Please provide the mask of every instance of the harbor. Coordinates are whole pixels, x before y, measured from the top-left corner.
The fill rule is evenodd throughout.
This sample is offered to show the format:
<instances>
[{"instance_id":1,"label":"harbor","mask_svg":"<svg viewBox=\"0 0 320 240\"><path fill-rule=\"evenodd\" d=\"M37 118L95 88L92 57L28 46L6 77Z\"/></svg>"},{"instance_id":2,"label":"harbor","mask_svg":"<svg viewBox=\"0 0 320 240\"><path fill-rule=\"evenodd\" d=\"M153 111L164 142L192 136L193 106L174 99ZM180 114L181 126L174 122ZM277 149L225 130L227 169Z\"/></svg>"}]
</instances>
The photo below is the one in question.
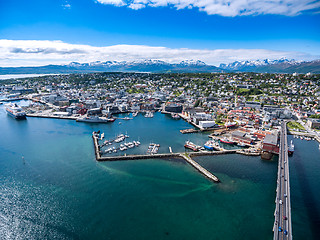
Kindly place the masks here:
<instances>
[{"instance_id":1,"label":"harbor","mask_svg":"<svg viewBox=\"0 0 320 240\"><path fill-rule=\"evenodd\" d=\"M161 146L158 144L150 144L147 154L127 155L126 154L118 156L103 156L103 151L101 151L101 147L104 146L104 142L101 146L98 140L104 138L100 136L100 131L96 132L93 132L92 135L94 146L96 160L100 162L109 161L134 160L150 159L159 158L159 159L164 158L168 159L173 158L179 158L183 159L187 162L194 168L208 179L218 183L220 180L213 174L201 166L195 161L191 158L194 156L208 156L213 155L228 154L241 153L236 150L225 150L225 149L218 151L206 151L183 153L179 152L173 153L171 149L170 153L160 153L160 154L149 149L154 149ZM116 140L111 140L114 141Z\"/></svg>"}]
</instances>

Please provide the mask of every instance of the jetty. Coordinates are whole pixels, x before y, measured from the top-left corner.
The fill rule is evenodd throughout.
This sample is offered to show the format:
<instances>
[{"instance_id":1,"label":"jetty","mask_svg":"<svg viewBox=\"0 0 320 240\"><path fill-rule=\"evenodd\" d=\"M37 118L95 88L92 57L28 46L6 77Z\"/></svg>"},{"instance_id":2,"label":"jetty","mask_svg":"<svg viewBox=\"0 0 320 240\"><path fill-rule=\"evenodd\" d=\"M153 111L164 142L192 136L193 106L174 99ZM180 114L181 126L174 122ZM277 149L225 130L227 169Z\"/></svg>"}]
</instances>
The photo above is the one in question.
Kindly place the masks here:
<instances>
[{"instance_id":1,"label":"jetty","mask_svg":"<svg viewBox=\"0 0 320 240\"><path fill-rule=\"evenodd\" d=\"M181 157L185 160L192 166L202 174L209 179L215 182L220 182L220 181L217 177L201 166L196 162L195 161L191 159L190 155L184 154L180 154Z\"/></svg>"}]
</instances>

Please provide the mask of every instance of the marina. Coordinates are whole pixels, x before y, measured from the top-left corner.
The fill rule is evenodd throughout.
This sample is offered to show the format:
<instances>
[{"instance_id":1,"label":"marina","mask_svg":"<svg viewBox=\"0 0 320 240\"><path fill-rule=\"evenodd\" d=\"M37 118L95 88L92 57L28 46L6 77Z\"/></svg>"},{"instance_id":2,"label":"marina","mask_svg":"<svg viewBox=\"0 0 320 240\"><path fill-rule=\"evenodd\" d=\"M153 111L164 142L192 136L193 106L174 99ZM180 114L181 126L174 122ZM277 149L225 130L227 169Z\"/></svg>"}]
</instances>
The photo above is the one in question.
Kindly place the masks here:
<instances>
[{"instance_id":1,"label":"marina","mask_svg":"<svg viewBox=\"0 0 320 240\"><path fill-rule=\"evenodd\" d=\"M214 175L201 166L190 157L195 156L200 156L215 155L224 154L237 153L236 150L210 151L205 151L189 153L173 153L171 149L170 153L158 154L158 150L160 146L160 144L151 143L148 148L147 154L143 155L142 154L136 155L131 155L109 156L103 156L103 152L101 150L101 145L99 144L100 134L99 130L98 132L93 132L92 135L94 145L96 160L99 161L108 161L131 160L137 160L155 158L181 158L188 162L188 163L208 179L218 183L220 180ZM124 138L124 134L119 136L114 140L104 142L103 147L106 142L111 143L120 139ZM114 152L116 153L119 148L112 147L114 148L109 148L106 152L110 153ZM200 146L197 146L187 140L186 144L193 145L200 150Z\"/></svg>"}]
</instances>

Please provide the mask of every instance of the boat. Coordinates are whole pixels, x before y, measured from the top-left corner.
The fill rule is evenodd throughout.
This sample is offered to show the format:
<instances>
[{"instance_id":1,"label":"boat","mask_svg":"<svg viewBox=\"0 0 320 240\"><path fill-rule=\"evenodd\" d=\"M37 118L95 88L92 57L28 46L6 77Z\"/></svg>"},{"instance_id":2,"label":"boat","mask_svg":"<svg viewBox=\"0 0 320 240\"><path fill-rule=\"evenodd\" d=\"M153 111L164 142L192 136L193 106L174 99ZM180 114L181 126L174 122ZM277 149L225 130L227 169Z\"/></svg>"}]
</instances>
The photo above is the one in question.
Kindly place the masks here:
<instances>
[{"instance_id":1,"label":"boat","mask_svg":"<svg viewBox=\"0 0 320 240\"><path fill-rule=\"evenodd\" d=\"M135 112L131 115L134 117L136 117L138 114L138 112Z\"/></svg>"},{"instance_id":2,"label":"boat","mask_svg":"<svg viewBox=\"0 0 320 240\"><path fill-rule=\"evenodd\" d=\"M186 141L184 147L192 150L196 152L199 151L200 147L189 141Z\"/></svg>"},{"instance_id":3,"label":"boat","mask_svg":"<svg viewBox=\"0 0 320 240\"><path fill-rule=\"evenodd\" d=\"M147 154L154 154L158 153L158 152L160 145L161 144L150 143L149 148L148 146Z\"/></svg>"},{"instance_id":4,"label":"boat","mask_svg":"<svg viewBox=\"0 0 320 240\"><path fill-rule=\"evenodd\" d=\"M220 139L220 142L227 144L232 144L233 146L234 142L225 137L226 138Z\"/></svg>"},{"instance_id":5,"label":"boat","mask_svg":"<svg viewBox=\"0 0 320 240\"><path fill-rule=\"evenodd\" d=\"M151 118L155 115L151 112L147 112L145 115L146 118Z\"/></svg>"},{"instance_id":6,"label":"boat","mask_svg":"<svg viewBox=\"0 0 320 240\"><path fill-rule=\"evenodd\" d=\"M113 122L116 120L113 118L108 118L96 116L87 116L83 117L80 117L76 119L77 122L81 122L98 123L102 123Z\"/></svg>"},{"instance_id":7,"label":"boat","mask_svg":"<svg viewBox=\"0 0 320 240\"><path fill-rule=\"evenodd\" d=\"M292 139L288 148L288 154L291 155L294 153L294 145Z\"/></svg>"},{"instance_id":8,"label":"boat","mask_svg":"<svg viewBox=\"0 0 320 240\"><path fill-rule=\"evenodd\" d=\"M208 150L215 150L215 141L211 140L207 141L204 145L204 148Z\"/></svg>"},{"instance_id":9,"label":"boat","mask_svg":"<svg viewBox=\"0 0 320 240\"><path fill-rule=\"evenodd\" d=\"M16 104L10 103L6 105L6 111L8 115L16 119L26 119L26 112L19 106Z\"/></svg>"},{"instance_id":10,"label":"boat","mask_svg":"<svg viewBox=\"0 0 320 240\"><path fill-rule=\"evenodd\" d=\"M235 122L226 122L225 125L226 128L230 128L236 126L237 123Z\"/></svg>"},{"instance_id":11,"label":"boat","mask_svg":"<svg viewBox=\"0 0 320 240\"><path fill-rule=\"evenodd\" d=\"M176 120L179 120L180 118L181 117L177 114L171 114L171 117Z\"/></svg>"},{"instance_id":12,"label":"boat","mask_svg":"<svg viewBox=\"0 0 320 240\"><path fill-rule=\"evenodd\" d=\"M237 145L238 146L243 147L247 146L242 142L239 142Z\"/></svg>"}]
</instances>

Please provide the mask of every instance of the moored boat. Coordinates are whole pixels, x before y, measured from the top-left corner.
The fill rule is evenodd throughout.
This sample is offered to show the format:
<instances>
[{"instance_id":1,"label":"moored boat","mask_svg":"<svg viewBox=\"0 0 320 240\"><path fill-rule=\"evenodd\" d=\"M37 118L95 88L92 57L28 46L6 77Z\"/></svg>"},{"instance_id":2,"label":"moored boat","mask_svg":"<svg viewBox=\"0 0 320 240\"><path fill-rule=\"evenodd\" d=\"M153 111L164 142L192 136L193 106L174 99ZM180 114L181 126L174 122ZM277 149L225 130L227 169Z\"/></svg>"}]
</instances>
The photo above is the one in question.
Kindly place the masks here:
<instances>
[{"instance_id":1,"label":"moored boat","mask_svg":"<svg viewBox=\"0 0 320 240\"><path fill-rule=\"evenodd\" d=\"M113 122L116 120L113 118L108 118L96 116L87 116L83 117L80 117L76 119L77 122L81 122L98 123L102 123Z\"/></svg>"},{"instance_id":2,"label":"moored boat","mask_svg":"<svg viewBox=\"0 0 320 240\"><path fill-rule=\"evenodd\" d=\"M239 142L237 145L238 146L243 147L247 146L242 142Z\"/></svg>"},{"instance_id":3,"label":"moored boat","mask_svg":"<svg viewBox=\"0 0 320 240\"><path fill-rule=\"evenodd\" d=\"M14 104L10 103L6 105L6 111L8 115L16 119L26 119L26 114L24 110L19 106L16 104Z\"/></svg>"},{"instance_id":4,"label":"moored boat","mask_svg":"<svg viewBox=\"0 0 320 240\"><path fill-rule=\"evenodd\" d=\"M186 141L184 147L192 150L197 152L198 151L200 150L199 146L198 146L193 143L189 141Z\"/></svg>"},{"instance_id":5,"label":"moored boat","mask_svg":"<svg viewBox=\"0 0 320 240\"><path fill-rule=\"evenodd\" d=\"M291 155L294 153L294 145L292 139L288 148L288 154Z\"/></svg>"},{"instance_id":6,"label":"moored boat","mask_svg":"<svg viewBox=\"0 0 320 240\"><path fill-rule=\"evenodd\" d=\"M177 114L171 114L171 117L176 120L179 120L180 118L181 117Z\"/></svg>"},{"instance_id":7,"label":"moored boat","mask_svg":"<svg viewBox=\"0 0 320 240\"><path fill-rule=\"evenodd\" d=\"M232 141L229 139L225 137L226 138L220 139L220 142L227 144L229 144L233 145L234 143L234 141Z\"/></svg>"},{"instance_id":8,"label":"moored boat","mask_svg":"<svg viewBox=\"0 0 320 240\"><path fill-rule=\"evenodd\" d=\"M146 118L153 118L154 115L153 112L149 111L151 112L147 112L145 115Z\"/></svg>"},{"instance_id":9,"label":"moored boat","mask_svg":"<svg viewBox=\"0 0 320 240\"><path fill-rule=\"evenodd\" d=\"M204 145L204 148L208 150L214 150L215 148L215 141L211 140L207 141Z\"/></svg>"}]
</instances>

